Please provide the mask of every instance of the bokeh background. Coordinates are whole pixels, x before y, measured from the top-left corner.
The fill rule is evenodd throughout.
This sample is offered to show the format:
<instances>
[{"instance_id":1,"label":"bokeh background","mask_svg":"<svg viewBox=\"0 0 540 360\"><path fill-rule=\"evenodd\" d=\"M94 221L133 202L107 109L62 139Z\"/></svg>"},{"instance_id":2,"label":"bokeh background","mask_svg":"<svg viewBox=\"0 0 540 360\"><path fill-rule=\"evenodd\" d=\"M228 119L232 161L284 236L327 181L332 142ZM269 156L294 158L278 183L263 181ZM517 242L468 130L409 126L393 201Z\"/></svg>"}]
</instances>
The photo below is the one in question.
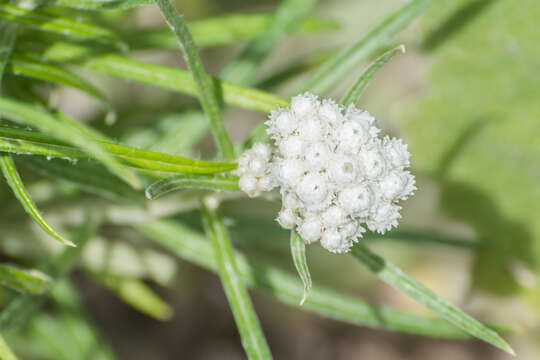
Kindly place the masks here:
<instances>
[{"instance_id":1,"label":"bokeh background","mask_svg":"<svg viewBox=\"0 0 540 360\"><path fill-rule=\"evenodd\" d=\"M417 175L418 192L404 204L403 220L399 229L424 234L426 239L394 238L368 239L370 245L447 300L484 321L506 324L514 330L507 338L521 359L540 359L540 98L540 3L535 0L461 0L449 2L441 1L394 39L395 44L404 43L408 52L395 56L375 77L358 104L372 113L386 133L405 138L411 152L413 172ZM241 359L246 357L218 277L154 248L159 280L139 269L133 247L146 241L140 234L115 224L101 228L98 241L84 251L89 264L102 247L119 246L108 264L112 271L154 279L147 282L171 307L173 314L165 323L140 313L83 271L75 270L72 276L88 314L88 320L120 359ZM511 359L508 355L476 340L443 340L358 327L323 318L281 304L265 294L251 293L267 338L276 359ZM92 79L112 100L118 116L115 125L106 125L101 107L85 95L68 88L56 89L54 101L60 109L98 127L128 144L148 146L155 135L149 134L158 116L183 112L197 106L195 99L153 87L92 75ZM259 81L294 64L316 63L343 46L352 43L386 14L404 3L400 0L320 0L312 12L335 22L334 28L324 32L292 34L282 41L258 71ZM223 210L235 244L255 259L265 258L294 273L288 247L288 234L273 221L280 204L262 200L237 199L226 202ZM428 314L427 310L379 281L350 257L332 255L315 245L308 247L307 254L313 281L370 301ZM36 244L33 255L54 248L26 218L5 184L1 186L2 249L8 258L17 254L21 242ZM49 220L60 224L79 215L70 196L77 191L69 184L41 178L33 169L24 169L29 189ZM272 11L278 3L274 1L214 0L178 1L175 6L189 20L240 12ZM103 23L113 21L118 28L143 28L164 25L157 8L146 6L129 11L101 14ZM263 113L232 109L223 112L234 141L242 141L264 117ZM242 48L242 44L202 49L202 55L209 72L216 75ZM26 340L33 336L46 338L48 318L44 317L24 334L29 336L13 336L14 348L26 350L28 359L39 359L39 345L34 352ZM178 50L135 51L133 57L170 66L185 67ZM308 74L300 74L270 90L286 97ZM195 157L208 158L214 149L208 135L190 153ZM144 218L145 214L119 207L106 210L120 218ZM362 71L361 66L331 93L338 99ZM199 217L191 212L177 216L196 228L201 228ZM84 199L84 205L100 211L100 202L90 196ZM170 200L152 211L167 213Z\"/></svg>"}]
</instances>

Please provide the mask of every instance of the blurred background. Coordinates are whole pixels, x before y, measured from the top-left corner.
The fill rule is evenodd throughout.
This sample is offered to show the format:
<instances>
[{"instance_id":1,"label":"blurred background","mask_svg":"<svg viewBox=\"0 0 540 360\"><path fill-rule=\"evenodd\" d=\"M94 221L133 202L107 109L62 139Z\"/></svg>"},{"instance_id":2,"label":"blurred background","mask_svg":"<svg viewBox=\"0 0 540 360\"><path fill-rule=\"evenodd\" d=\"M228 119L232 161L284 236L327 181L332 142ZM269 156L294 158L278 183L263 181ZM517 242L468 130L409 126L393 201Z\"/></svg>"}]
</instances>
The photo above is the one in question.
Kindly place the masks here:
<instances>
[{"instance_id":1,"label":"blurred background","mask_svg":"<svg viewBox=\"0 0 540 360\"><path fill-rule=\"evenodd\" d=\"M372 113L387 134L402 137L408 143L419 191L405 203L399 231L410 231L426 237L389 236L366 239L372 247L441 296L483 321L511 326L512 334L506 336L520 359L540 359L540 111L540 59L539 34L540 4L535 0L461 0L449 2L441 1L394 38L394 44L405 43L407 51L394 57L373 79L358 105ZM7 338L23 359L41 359L49 348L70 347L47 340L47 334L99 330L101 340L121 359L243 359L244 351L218 277L149 245L141 234L122 224L145 219L147 212L126 205L102 202L98 196L83 194L70 182L41 177L34 167L21 167L30 191L49 221L62 227L81 220L82 207L107 214L110 221L88 245L83 254L85 267L107 267L111 273L140 278L164 300L161 321L138 311L119 297L118 288L79 269L70 274L92 329L83 330L68 322L55 323L54 305L49 304L19 333ZM284 305L264 293L250 293L275 359L501 359L513 358L476 340L442 340L345 324ZM285 38L258 70L256 84L287 98L316 65L340 48L357 40L364 32L405 1L399 0L320 0L310 13L329 20L325 31L298 31ZM84 94L64 86L54 90L53 99L59 109L97 127L126 144L148 148L178 114L198 108L196 99L162 89L94 74L89 79L107 94L116 112L116 123L106 123L102 107ZM295 274L288 247L288 234L273 221L280 204L264 200L231 199L224 204L223 212L235 244L255 259L266 259ZM317 245L306 248L313 281L373 302L425 314L430 311L385 285L350 257L331 255ZM23 255L31 261L44 253L54 253L58 249L25 215L6 185L0 187L1 250L7 260ZM189 21L234 13L270 12L278 5L278 1L211 0L175 1L176 7ZM148 5L127 11L102 12L89 18L119 29L147 29L165 25L157 8ZM264 117L262 113L233 108L223 112L233 140L242 141ZM226 63L243 49L241 44L205 47L201 54L209 72L217 76ZM153 63L186 68L178 49L133 51L132 57ZM196 211L179 214L174 195L152 205L151 214L174 216L197 229L202 229ZM210 159L214 147L210 135L202 136L200 142L182 154ZM339 99L365 67L360 67L331 93ZM281 83L273 76L285 70L296 74Z\"/></svg>"}]
</instances>

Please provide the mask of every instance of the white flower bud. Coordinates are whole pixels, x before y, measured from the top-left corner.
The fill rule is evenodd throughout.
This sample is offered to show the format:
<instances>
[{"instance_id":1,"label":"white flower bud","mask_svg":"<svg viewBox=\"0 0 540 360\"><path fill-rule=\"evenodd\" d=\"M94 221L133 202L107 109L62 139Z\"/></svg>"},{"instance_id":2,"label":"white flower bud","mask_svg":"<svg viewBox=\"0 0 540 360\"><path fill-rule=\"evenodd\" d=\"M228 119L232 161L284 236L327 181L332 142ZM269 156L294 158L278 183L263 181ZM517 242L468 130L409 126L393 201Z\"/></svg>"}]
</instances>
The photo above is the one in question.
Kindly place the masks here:
<instances>
[{"instance_id":1,"label":"white flower bud","mask_svg":"<svg viewBox=\"0 0 540 360\"><path fill-rule=\"evenodd\" d=\"M322 217L323 224L327 227L337 227L343 224L347 221L347 213L340 207L335 205L331 205L327 210L323 212Z\"/></svg>"},{"instance_id":2,"label":"white flower bud","mask_svg":"<svg viewBox=\"0 0 540 360\"><path fill-rule=\"evenodd\" d=\"M370 138L369 129L369 125L361 123L357 121L347 120L349 121L344 122L338 132L339 136L339 147L340 151L352 153L356 154L360 149L361 145L365 144Z\"/></svg>"},{"instance_id":3,"label":"white flower bud","mask_svg":"<svg viewBox=\"0 0 540 360\"><path fill-rule=\"evenodd\" d=\"M268 169L268 163L261 158L257 156L258 157L254 157L249 161L248 168L250 173L255 176L261 176L265 174L265 173Z\"/></svg>"},{"instance_id":4,"label":"white flower bud","mask_svg":"<svg viewBox=\"0 0 540 360\"><path fill-rule=\"evenodd\" d=\"M320 241L323 247L331 252L336 253L343 253L348 251L352 245L352 241L343 237L337 229L332 228L325 230Z\"/></svg>"},{"instance_id":5,"label":"white flower bud","mask_svg":"<svg viewBox=\"0 0 540 360\"><path fill-rule=\"evenodd\" d=\"M304 141L298 136L293 135L283 139L279 144L279 150L282 156L291 158L292 157L298 157L303 154L304 146Z\"/></svg>"},{"instance_id":6,"label":"white flower bud","mask_svg":"<svg viewBox=\"0 0 540 360\"><path fill-rule=\"evenodd\" d=\"M361 236L361 231L358 230L359 226L357 221L349 221L338 228L339 233L345 238L346 238L350 239L353 243L357 241L357 237Z\"/></svg>"},{"instance_id":7,"label":"white flower bud","mask_svg":"<svg viewBox=\"0 0 540 360\"><path fill-rule=\"evenodd\" d=\"M350 183L355 180L358 172L358 168L355 159L349 156L338 156L331 160L330 165L329 171L330 177L336 184L341 185Z\"/></svg>"},{"instance_id":8,"label":"white flower bud","mask_svg":"<svg viewBox=\"0 0 540 360\"><path fill-rule=\"evenodd\" d=\"M271 158L272 153L272 149L270 145L260 142L258 142L253 145L252 150L255 154L266 162L269 162Z\"/></svg>"},{"instance_id":9,"label":"white flower bud","mask_svg":"<svg viewBox=\"0 0 540 360\"><path fill-rule=\"evenodd\" d=\"M282 197L282 202L283 206L289 208L293 209L297 209L301 207L302 205L301 201L298 198L294 193L286 192L285 192Z\"/></svg>"},{"instance_id":10,"label":"white flower bud","mask_svg":"<svg viewBox=\"0 0 540 360\"><path fill-rule=\"evenodd\" d=\"M312 243L317 241L320 239L322 232L322 226L321 222L318 217L314 216L308 216L298 228L298 232L301 238L307 243Z\"/></svg>"},{"instance_id":11,"label":"white flower bud","mask_svg":"<svg viewBox=\"0 0 540 360\"><path fill-rule=\"evenodd\" d=\"M259 178L257 183L257 187L260 192L266 192L270 191L275 187L277 186L274 179L271 175L266 175L264 176Z\"/></svg>"},{"instance_id":12,"label":"white flower bud","mask_svg":"<svg viewBox=\"0 0 540 360\"><path fill-rule=\"evenodd\" d=\"M241 190L248 194L249 197L253 197L258 195L257 186L257 178L251 175L245 175L240 177L239 182L239 186Z\"/></svg>"},{"instance_id":13,"label":"white flower bud","mask_svg":"<svg viewBox=\"0 0 540 360\"><path fill-rule=\"evenodd\" d=\"M272 121L270 123L270 128L273 129L276 134L280 136L285 137L289 135L296 129L297 125L297 121L290 115L288 111L283 110L276 114Z\"/></svg>"},{"instance_id":14,"label":"white flower bud","mask_svg":"<svg viewBox=\"0 0 540 360\"><path fill-rule=\"evenodd\" d=\"M297 216L293 210L288 208L282 208L278 215L277 221L282 227L288 229L292 229L296 226Z\"/></svg>"},{"instance_id":15,"label":"white flower bud","mask_svg":"<svg viewBox=\"0 0 540 360\"><path fill-rule=\"evenodd\" d=\"M317 99L314 95L307 93L300 95L296 96L291 99L291 109L298 118L305 118L315 113L318 106Z\"/></svg>"},{"instance_id":16,"label":"white flower bud","mask_svg":"<svg viewBox=\"0 0 540 360\"><path fill-rule=\"evenodd\" d=\"M407 144L404 144L401 139L391 138L385 137L383 140L383 146L385 155L389 162L393 167L400 168L408 167L410 163L409 162L410 154L407 149Z\"/></svg>"},{"instance_id":17,"label":"white flower bud","mask_svg":"<svg viewBox=\"0 0 540 360\"><path fill-rule=\"evenodd\" d=\"M364 174L370 179L375 179L381 176L385 171L386 167L385 160L377 148L373 148L371 149L364 150L359 153L360 164L363 166Z\"/></svg>"},{"instance_id":18,"label":"white flower bud","mask_svg":"<svg viewBox=\"0 0 540 360\"><path fill-rule=\"evenodd\" d=\"M279 178L283 184L286 184L287 186L294 187L302 178L305 171L304 164L301 160L295 159L285 159L275 163L278 165L279 174Z\"/></svg>"},{"instance_id":19,"label":"white flower bud","mask_svg":"<svg viewBox=\"0 0 540 360\"><path fill-rule=\"evenodd\" d=\"M319 118L327 123L332 128L337 128L343 121L343 115L341 114L341 110L340 106L333 101L325 98L319 108Z\"/></svg>"},{"instance_id":20,"label":"white flower bud","mask_svg":"<svg viewBox=\"0 0 540 360\"><path fill-rule=\"evenodd\" d=\"M367 185L363 184L364 185L355 185L344 189L339 193L338 198L338 202L345 210L351 214L362 216L368 211L371 206L373 202L373 195L371 191Z\"/></svg>"},{"instance_id":21,"label":"white flower bud","mask_svg":"<svg viewBox=\"0 0 540 360\"><path fill-rule=\"evenodd\" d=\"M296 190L299 197L302 201L309 205L319 203L327 198L328 191L327 182L324 176L316 173L310 173L303 177L298 185Z\"/></svg>"},{"instance_id":22,"label":"white flower bud","mask_svg":"<svg viewBox=\"0 0 540 360\"><path fill-rule=\"evenodd\" d=\"M369 230L379 232L377 233L383 234L387 231L394 227L398 225L397 221L401 216L399 213L400 207L391 203L381 203L377 208L374 213L370 216L366 223L369 229Z\"/></svg>"},{"instance_id":23,"label":"white flower bud","mask_svg":"<svg viewBox=\"0 0 540 360\"><path fill-rule=\"evenodd\" d=\"M305 119L299 124L298 129L298 133L302 140L308 142L312 143L323 139L324 135L324 130L322 125L320 121L316 118L311 118Z\"/></svg>"},{"instance_id":24,"label":"white flower bud","mask_svg":"<svg viewBox=\"0 0 540 360\"><path fill-rule=\"evenodd\" d=\"M305 156L306 161L310 168L317 171L328 167L331 157L331 152L329 146L324 142L316 142L311 145L306 149Z\"/></svg>"}]
</instances>

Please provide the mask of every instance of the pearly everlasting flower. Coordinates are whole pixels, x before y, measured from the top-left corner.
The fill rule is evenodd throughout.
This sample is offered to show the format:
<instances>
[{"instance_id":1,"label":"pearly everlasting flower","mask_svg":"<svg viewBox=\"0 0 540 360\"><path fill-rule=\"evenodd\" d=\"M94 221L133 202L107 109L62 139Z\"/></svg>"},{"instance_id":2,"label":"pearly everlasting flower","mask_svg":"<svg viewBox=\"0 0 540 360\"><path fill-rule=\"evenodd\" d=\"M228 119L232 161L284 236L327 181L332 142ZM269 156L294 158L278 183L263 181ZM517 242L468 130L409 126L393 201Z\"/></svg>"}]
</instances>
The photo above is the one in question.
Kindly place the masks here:
<instances>
[{"instance_id":1,"label":"pearly everlasting flower","mask_svg":"<svg viewBox=\"0 0 540 360\"><path fill-rule=\"evenodd\" d=\"M398 225L401 207L396 203L406 199L416 190L414 177L407 169L410 156L406 145L399 139L379 136L380 130L375 124L375 119L366 111L360 110L352 105L346 108L329 99L320 100L314 95L308 93L292 98L290 108L279 108L271 112L267 121L268 131L274 143L272 147L259 142L238 159L239 187L250 196L256 196L277 186L282 197L282 208L276 220L286 229L295 228L306 243L320 242L323 247L334 253L346 253L367 228L372 231L383 233Z\"/></svg>"}]
</instances>

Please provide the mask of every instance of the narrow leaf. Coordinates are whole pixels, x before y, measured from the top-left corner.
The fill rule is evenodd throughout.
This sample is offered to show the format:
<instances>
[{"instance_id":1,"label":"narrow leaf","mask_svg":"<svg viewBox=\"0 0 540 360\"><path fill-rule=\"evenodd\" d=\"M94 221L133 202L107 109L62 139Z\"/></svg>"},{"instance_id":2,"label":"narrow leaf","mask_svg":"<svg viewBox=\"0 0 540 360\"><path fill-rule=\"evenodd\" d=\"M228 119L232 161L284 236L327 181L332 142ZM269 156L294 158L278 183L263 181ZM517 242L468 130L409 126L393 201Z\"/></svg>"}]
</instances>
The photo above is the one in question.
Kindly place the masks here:
<instances>
[{"instance_id":1,"label":"narrow leaf","mask_svg":"<svg viewBox=\"0 0 540 360\"><path fill-rule=\"evenodd\" d=\"M286 0L281 2L275 13L273 21L267 30L259 37L251 41L237 58L230 62L224 69L221 74L220 78L242 85L252 85L256 71L263 60L285 34L298 23L302 15L306 13L317 0Z\"/></svg>"},{"instance_id":2,"label":"narrow leaf","mask_svg":"<svg viewBox=\"0 0 540 360\"><path fill-rule=\"evenodd\" d=\"M29 215L37 222L44 231L65 245L71 246L75 246L72 242L62 237L51 227L40 213L30 195L24 186L10 154L0 153L0 167L5 178L12 191L27 213Z\"/></svg>"},{"instance_id":3,"label":"narrow leaf","mask_svg":"<svg viewBox=\"0 0 540 360\"><path fill-rule=\"evenodd\" d=\"M57 66L39 61L35 61L18 56L12 58L8 67L8 70L14 74L38 79L72 87L82 91L96 99L107 108L110 109L111 105L101 91L85 79L74 73Z\"/></svg>"},{"instance_id":4,"label":"narrow leaf","mask_svg":"<svg viewBox=\"0 0 540 360\"><path fill-rule=\"evenodd\" d=\"M452 325L443 319L425 316L403 311L390 307L376 305L368 303L358 298L352 297L315 284L312 289L302 308L323 316L353 324L442 338L470 338L468 334ZM211 245L206 240L203 235L177 222L167 221L153 221L142 224L137 224L136 228L144 233L148 238L167 249L180 258L217 273L217 261ZM303 284L297 278L276 268L260 262L255 263L250 261L241 253L235 250L234 258L240 276L247 285L259 290L263 290L281 301L292 306L299 307L298 299L302 297L304 290Z\"/></svg>"},{"instance_id":5,"label":"narrow leaf","mask_svg":"<svg viewBox=\"0 0 540 360\"><path fill-rule=\"evenodd\" d=\"M121 277L110 274L95 274L95 278L102 284L118 295L122 300L137 310L149 316L161 321L165 321L171 318L173 314L172 308L163 300L149 287L142 282L136 279L126 278Z\"/></svg>"},{"instance_id":6,"label":"narrow leaf","mask_svg":"<svg viewBox=\"0 0 540 360\"><path fill-rule=\"evenodd\" d=\"M0 360L17 360L17 358L8 345L5 341L3 337L0 334Z\"/></svg>"},{"instance_id":7,"label":"narrow leaf","mask_svg":"<svg viewBox=\"0 0 540 360\"><path fill-rule=\"evenodd\" d=\"M356 103L377 71L383 66L398 52L405 53L405 48L404 44L386 52L381 55L370 64L355 83L341 100L341 104L345 106L351 105Z\"/></svg>"},{"instance_id":8,"label":"narrow leaf","mask_svg":"<svg viewBox=\"0 0 540 360\"><path fill-rule=\"evenodd\" d=\"M48 290L49 290L52 284L51 279L49 276L36 269L24 269L11 265L0 264L0 284L6 286L22 293L39 294L43 293Z\"/></svg>"},{"instance_id":9,"label":"narrow leaf","mask_svg":"<svg viewBox=\"0 0 540 360\"><path fill-rule=\"evenodd\" d=\"M238 177L229 175L178 175L156 181L147 188L145 193L148 199L155 199L167 193L178 190L185 189L195 189L221 191L238 191Z\"/></svg>"},{"instance_id":10,"label":"narrow leaf","mask_svg":"<svg viewBox=\"0 0 540 360\"><path fill-rule=\"evenodd\" d=\"M56 118L46 112L41 111L22 102L6 98L0 98L0 114L14 121L35 127L46 133L53 134L57 138L80 147L87 152L103 163L114 173L136 188L140 188L140 184L135 175L121 164L108 153L98 141L86 135L77 128L65 121L60 121L64 118Z\"/></svg>"},{"instance_id":11,"label":"narrow leaf","mask_svg":"<svg viewBox=\"0 0 540 360\"><path fill-rule=\"evenodd\" d=\"M160 9L167 23L178 39L187 64L196 88L198 97L202 107L209 120L211 129L219 151L222 157L226 159L234 159L234 149L221 116L218 100L216 94L216 88L213 80L206 72L203 64L200 58L197 47L185 22L173 6L169 0L155 0L155 2Z\"/></svg>"},{"instance_id":12,"label":"narrow leaf","mask_svg":"<svg viewBox=\"0 0 540 360\"><path fill-rule=\"evenodd\" d=\"M110 156L114 156L128 165L139 168L167 172L207 174L229 171L236 169L236 163L230 162L218 162L198 160L140 149L96 140ZM89 160L91 156L65 142L57 140L48 135L32 131L15 128L0 126L0 151L12 152L19 154L31 154L71 159L82 159Z\"/></svg>"},{"instance_id":13,"label":"narrow leaf","mask_svg":"<svg viewBox=\"0 0 540 360\"><path fill-rule=\"evenodd\" d=\"M6 20L30 27L37 30L58 34L68 37L97 41L112 44L123 47L115 35L107 29L90 24L74 19L58 17L39 11L26 9L6 4L0 4L0 19Z\"/></svg>"},{"instance_id":14,"label":"narrow leaf","mask_svg":"<svg viewBox=\"0 0 540 360\"><path fill-rule=\"evenodd\" d=\"M290 243L291 251L293 262L304 287L304 293L299 305L303 305L308 296L312 286L312 282L311 277L307 263L305 251L305 244L303 240L297 233L295 230L292 230L290 236Z\"/></svg>"},{"instance_id":15,"label":"narrow leaf","mask_svg":"<svg viewBox=\"0 0 540 360\"><path fill-rule=\"evenodd\" d=\"M430 290L416 280L410 277L397 267L384 259L370 250L361 241L352 248L352 255L362 262L376 275L381 279L393 287L403 292L450 322L473 336L485 341L513 355L514 353L510 346L494 331L485 326L435 294Z\"/></svg>"},{"instance_id":16,"label":"narrow leaf","mask_svg":"<svg viewBox=\"0 0 540 360\"><path fill-rule=\"evenodd\" d=\"M180 69L147 63L112 54L98 56L87 61L83 65L92 70L108 74L113 76L145 83L192 95L197 95L196 86L188 71ZM242 87L227 82L214 79L217 93L221 94L222 99L225 103L245 108L266 112L273 110L277 105L288 106L288 101L271 94L259 90Z\"/></svg>"},{"instance_id":17,"label":"narrow leaf","mask_svg":"<svg viewBox=\"0 0 540 360\"><path fill-rule=\"evenodd\" d=\"M406 3L400 8L393 12L376 25L356 42L344 48L328 61L309 78L302 86L298 93L310 91L316 94L325 94L344 78L360 63L374 52L383 47L386 46L391 37L406 26L438 0L413 0Z\"/></svg>"},{"instance_id":18,"label":"narrow leaf","mask_svg":"<svg viewBox=\"0 0 540 360\"><path fill-rule=\"evenodd\" d=\"M17 27L15 24L11 24L4 21L0 21L0 85L2 84L2 80L5 68L8 63L10 57L15 44L15 40L17 35ZM1 86L0 89L1 92Z\"/></svg>"},{"instance_id":19,"label":"narrow leaf","mask_svg":"<svg viewBox=\"0 0 540 360\"><path fill-rule=\"evenodd\" d=\"M226 229L216 213L203 205L203 219L206 232L211 241L212 246L220 277L240 334L242 339L242 344L247 354L250 359L271 359L272 357L249 296L240 277L232 248Z\"/></svg>"}]
</instances>

